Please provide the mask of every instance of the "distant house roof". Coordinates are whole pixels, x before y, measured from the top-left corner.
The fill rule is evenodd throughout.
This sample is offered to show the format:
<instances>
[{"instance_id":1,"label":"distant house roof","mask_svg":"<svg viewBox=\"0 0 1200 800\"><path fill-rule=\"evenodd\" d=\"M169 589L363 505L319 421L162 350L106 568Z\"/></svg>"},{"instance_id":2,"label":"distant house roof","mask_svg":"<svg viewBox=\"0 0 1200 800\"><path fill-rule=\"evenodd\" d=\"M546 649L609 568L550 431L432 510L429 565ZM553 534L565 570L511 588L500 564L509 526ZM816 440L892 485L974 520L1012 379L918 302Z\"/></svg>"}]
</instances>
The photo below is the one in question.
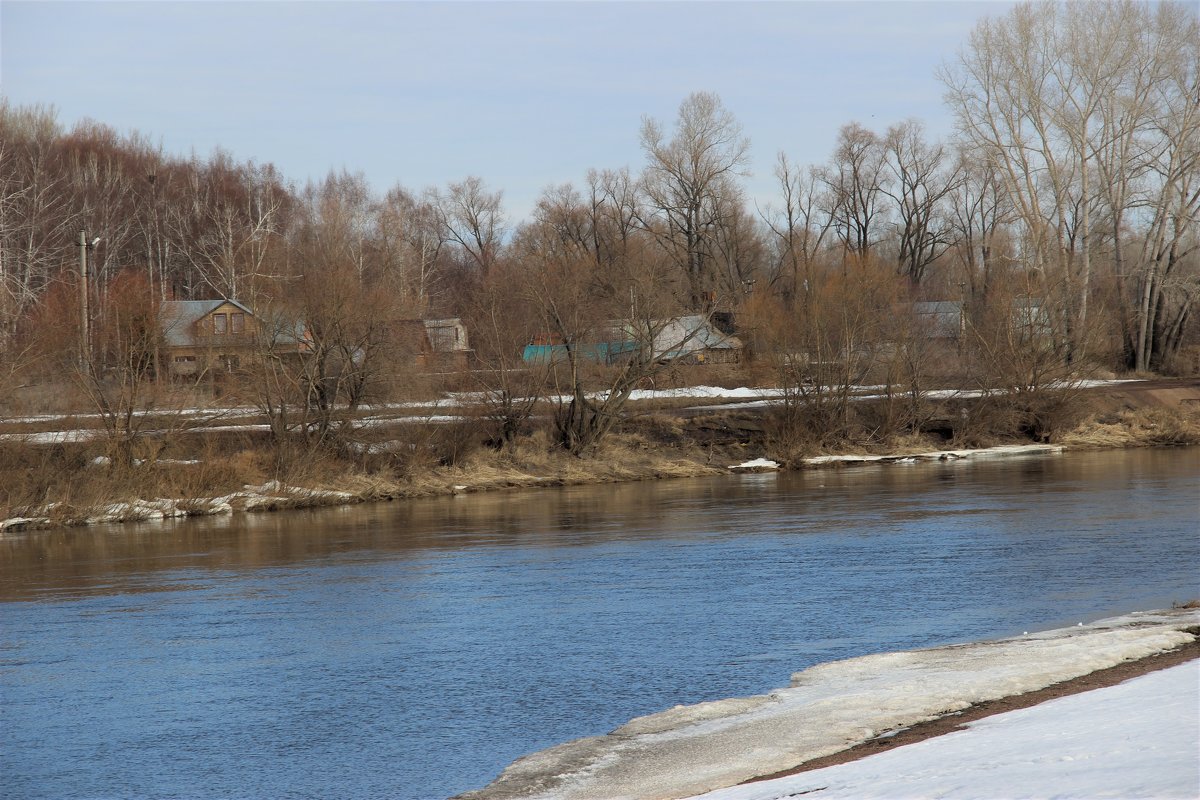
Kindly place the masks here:
<instances>
[{"instance_id":1,"label":"distant house roof","mask_svg":"<svg viewBox=\"0 0 1200 800\"><path fill-rule=\"evenodd\" d=\"M218 299L214 300L169 301L162 302L160 308L160 319L166 345L170 347L186 347L195 345L195 323L223 305L231 304L250 316L254 316L253 312L243 304L235 300Z\"/></svg>"},{"instance_id":2,"label":"distant house roof","mask_svg":"<svg viewBox=\"0 0 1200 800\"><path fill-rule=\"evenodd\" d=\"M721 330L714 320L700 315L693 315L679 318L678 322L690 331L695 334L694 339L708 349L736 349L742 347L740 339Z\"/></svg>"},{"instance_id":3,"label":"distant house roof","mask_svg":"<svg viewBox=\"0 0 1200 800\"><path fill-rule=\"evenodd\" d=\"M460 318L443 318L439 319L407 319L398 321L395 325L395 329L403 338L403 345L418 353L467 353L471 351L466 328Z\"/></svg>"},{"instance_id":4,"label":"distant house roof","mask_svg":"<svg viewBox=\"0 0 1200 800\"><path fill-rule=\"evenodd\" d=\"M685 358L708 351L726 351L727 356L736 356L732 351L742 350L743 344L739 338L724 333L705 315L688 315L680 317L650 321L649 325L655 332L649 355L654 359L666 361ZM611 320L594 333L593 340L575 345L586 360L613 363L640 349L634 322L627 320ZM529 363L548 363L566 356L566 346L557 336L543 333L535 336L524 351L523 360Z\"/></svg>"},{"instance_id":5,"label":"distant house roof","mask_svg":"<svg viewBox=\"0 0 1200 800\"><path fill-rule=\"evenodd\" d=\"M721 332L708 317L701 315L687 315L667 321L655 338L654 350L669 358L676 358L682 355L703 350L740 349L743 345L739 339Z\"/></svg>"},{"instance_id":6,"label":"distant house roof","mask_svg":"<svg viewBox=\"0 0 1200 800\"><path fill-rule=\"evenodd\" d=\"M930 301L914 303L914 310L929 335L951 338L957 337L963 334L967 320L964 304L958 301ZM1051 317L1038 298L1020 297L1012 300L1009 323L1016 326L1036 329L1042 333L1049 333L1051 328Z\"/></svg>"}]
</instances>

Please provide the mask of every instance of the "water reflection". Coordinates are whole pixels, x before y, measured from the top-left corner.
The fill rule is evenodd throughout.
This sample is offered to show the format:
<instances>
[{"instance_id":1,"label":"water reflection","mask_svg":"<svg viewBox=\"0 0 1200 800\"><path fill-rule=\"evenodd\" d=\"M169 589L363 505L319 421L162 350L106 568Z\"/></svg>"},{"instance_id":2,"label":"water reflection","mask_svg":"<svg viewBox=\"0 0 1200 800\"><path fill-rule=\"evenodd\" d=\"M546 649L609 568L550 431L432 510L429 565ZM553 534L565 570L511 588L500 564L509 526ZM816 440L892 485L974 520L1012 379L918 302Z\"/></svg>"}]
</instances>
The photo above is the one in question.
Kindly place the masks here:
<instances>
[{"instance_id":1,"label":"water reflection","mask_svg":"<svg viewBox=\"0 0 1200 800\"><path fill-rule=\"evenodd\" d=\"M1050 516L1081 491L1106 510L1101 518L1115 522L1153 515L1154 489L1195 478L1200 460L1194 450L1142 450L1133 452L901 465L870 465L820 471L487 493L316 510L251 514L17 533L0 540L0 600L36 599L50 593L80 594L155 591L153 573L183 570L247 570L329 559L370 558L477 547L553 548L591 546L602 542L697 538L787 531L818 531L896 521L1018 514L1027 504L1012 502L1015 495L1050 503L1043 513Z\"/></svg>"}]
</instances>

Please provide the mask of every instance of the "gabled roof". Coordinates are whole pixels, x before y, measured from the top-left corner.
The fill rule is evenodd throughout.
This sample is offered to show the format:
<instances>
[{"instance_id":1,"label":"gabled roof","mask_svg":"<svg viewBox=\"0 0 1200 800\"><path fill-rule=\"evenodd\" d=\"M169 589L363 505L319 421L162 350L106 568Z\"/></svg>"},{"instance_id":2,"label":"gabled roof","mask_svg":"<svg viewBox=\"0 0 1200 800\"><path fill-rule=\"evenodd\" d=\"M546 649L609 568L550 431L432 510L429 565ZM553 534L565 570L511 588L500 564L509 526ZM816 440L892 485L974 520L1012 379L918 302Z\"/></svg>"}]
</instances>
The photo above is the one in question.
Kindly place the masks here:
<instances>
[{"instance_id":1,"label":"gabled roof","mask_svg":"<svg viewBox=\"0 0 1200 800\"><path fill-rule=\"evenodd\" d=\"M231 304L250 316L254 316L253 312L243 304L235 300L218 299L214 300L162 301L160 308L160 320L166 345L173 347L186 347L194 344L194 324L223 305Z\"/></svg>"},{"instance_id":2,"label":"gabled roof","mask_svg":"<svg viewBox=\"0 0 1200 800\"><path fill-rule=\"evenodd\" d=\"M694 341L704 348L711 349L737 349L742 347L742 343L737 337L723 333L708 317L701 315L689 315L678 318L679 325L687 332L690 341Z\"/></svg>"}]
</instances>

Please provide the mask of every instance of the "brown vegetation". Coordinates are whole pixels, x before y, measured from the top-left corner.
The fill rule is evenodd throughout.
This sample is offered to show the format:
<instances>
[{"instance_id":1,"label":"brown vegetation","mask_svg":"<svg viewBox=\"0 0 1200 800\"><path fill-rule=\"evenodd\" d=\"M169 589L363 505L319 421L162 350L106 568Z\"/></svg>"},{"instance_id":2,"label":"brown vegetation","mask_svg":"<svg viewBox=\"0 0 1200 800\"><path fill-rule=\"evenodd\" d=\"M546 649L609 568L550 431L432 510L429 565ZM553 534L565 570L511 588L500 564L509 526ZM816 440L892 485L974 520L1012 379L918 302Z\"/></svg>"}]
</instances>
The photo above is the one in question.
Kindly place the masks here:
<instances>
[{"instance_id":1,"label":"brown vegetation","mask_svg":"<svg viewBox=\"0 0 1200 800\"><path fill-rule=\"evenodd\" d=\"M356 449L318 450L281 468L270 434L251 431L223 433L177 432L153 436L153 457L121 463L108 459L106 441L46 445L0 442L0 518L33 518L36 525L76 524L92 519L119 519L139 512L114 505L168 499L184 513L204 514L219 510L212 498L228 497L235 509L264 510L453 493L724 474L734 465L763 455L799 467L802 456L845 452L899 455L1030 441L1018 418L983 399L970 409L967 423L933 407L931 424L948 426L880 439L848 435L821 448L789 449L781 439L773 413L762 409L704 411L659 407L627 415L590 458L579 458L560 446L550 418L530 419L531 432L515 435L506 447L494 448L494 422L485 416L444 423L401 423L376 431ZM1078 425L1059 418L1062 430L1051 439L1072 449L1084 448L1200 444L1200 409L1193 405L1136 407L1094 392L1069 410L1069 418L1084 417ZM886 401L852 403L851 418L865 431L885 413ZM259 489L272 480L280 489Z\"/></svg>"},{"instance_id":2,"label":"brown vegetation","mask_svg":"<svg viewBox=\"0 0 1200 800\"><path fill-rule=\"evenodd\" d=\"M739 439L786 461L849 447L887 452L922 442L973 445L1006 440L1191 441L1191 423L1100 413L1087 435L1071 432L1088 412L1078 388L1092 374L1200 371L1194 305L1200 297L1198 23L1194 10L1174 2L1148 6L1107 0L1090 6L1022 5L980 24L942 77L962 130L951 142L930 141L918 120L902 120L879 133L853 121L842 127L827 163L798 166L779 154L777 203L751 205L742 190L750 144L734 114L711 92L687 95L670 125L647 117L636 136L645 159L642 169L591 169L580 184L548 187L527 221L506 216L503 193L474 176L417 191L398 185L378 196L361 175L338 171L298 188L267 164L234 162L226 153L182 159L93 121L65 130L49 109L0 103L0 413L57 411L98 416L102 438L57 452L5 453L13 468L5 502L14 509L89 495L216 492L243 481L344 478L404 487L436 470L489 469L517 476L527 459L552 458L531 474L621 476L607 448L637 427L633 391L698 383L776 386L783 404ZM165 351L164 302L237 300L239 326L246 345L178 369ZM193 407L251 406L268 432L244 442L235 469L164 465L168 453L197 451ZM378 428L365 409L376 403L433 398L450 388L476 392L481 405L460 422ZM465 319L477 347L452 365L425 362L410 333L429 319ZM676 441L644 440L666 460L657 466L631 456L637 475L671 471L669 455L700 441L706 463L720 426L689 422ZM685 315L737 337L745 351L696 350L672 332ZM933 400L931 390L969 389L970 401Z\"/></svg>"}]
</instances>

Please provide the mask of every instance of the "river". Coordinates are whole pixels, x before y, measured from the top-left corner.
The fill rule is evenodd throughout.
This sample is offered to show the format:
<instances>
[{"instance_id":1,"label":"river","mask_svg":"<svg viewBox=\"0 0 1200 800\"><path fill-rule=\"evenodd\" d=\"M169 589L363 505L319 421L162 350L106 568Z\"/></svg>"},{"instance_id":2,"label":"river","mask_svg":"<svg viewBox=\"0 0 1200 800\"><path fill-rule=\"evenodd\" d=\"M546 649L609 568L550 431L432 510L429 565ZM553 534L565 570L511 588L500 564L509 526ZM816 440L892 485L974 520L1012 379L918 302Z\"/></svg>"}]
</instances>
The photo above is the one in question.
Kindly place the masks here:
<instances>
[{"instance_id":1,"label":"river","mask_svg":"<svg viewBox=\"0 0 1200 800\"><path fill-rule=\"evenodd\" d=\"M517 756L577 737L602 733L634 717L684 703L758 693L786 684L792 672L828 659L1021 633L1199 597L1200 449L1143 450L904 465L473 495L332 509L11 534L0 541L0 797L13 798L437 798L485 784Z\"/></svg>"}]
</instances>

